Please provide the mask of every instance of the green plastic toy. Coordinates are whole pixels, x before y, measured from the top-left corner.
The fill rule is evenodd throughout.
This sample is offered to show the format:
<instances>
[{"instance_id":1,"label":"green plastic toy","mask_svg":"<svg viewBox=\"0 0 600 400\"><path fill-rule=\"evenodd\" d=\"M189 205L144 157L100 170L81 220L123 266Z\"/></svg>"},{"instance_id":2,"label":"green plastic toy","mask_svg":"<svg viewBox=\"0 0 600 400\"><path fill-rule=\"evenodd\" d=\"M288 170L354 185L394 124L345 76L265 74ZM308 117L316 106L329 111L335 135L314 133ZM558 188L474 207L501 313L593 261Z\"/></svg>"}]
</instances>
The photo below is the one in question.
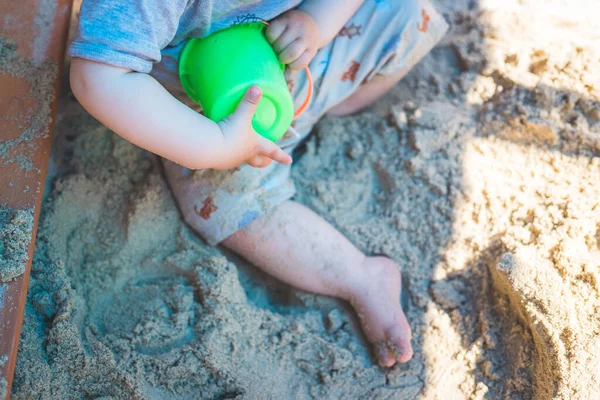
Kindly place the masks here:
<instances>
[{"instance_id":1,"label":"green plastic toy","mask_svg":"<svg viewBox=\"0 0 600 400\"><path fill-rule=\"evenodd\" d=\"M264 137L274 142L283 137L294 119L294 104L284 74L284 65L280 63L275 52L265 37L263 31L265 25L261 23L252 23L232 27L215 33L200 39L190 39L183 49L179 63L179 74L182 85L189 97L201 106L205 115L210 119L217 122L233 113L249 87L256 85L262 89L263 95L255 113L252 123L254 129ZM309 99L312 94L312 83L310 78ZM299 111L307 106L308 100Z\"/></svg>"}]
</instances>

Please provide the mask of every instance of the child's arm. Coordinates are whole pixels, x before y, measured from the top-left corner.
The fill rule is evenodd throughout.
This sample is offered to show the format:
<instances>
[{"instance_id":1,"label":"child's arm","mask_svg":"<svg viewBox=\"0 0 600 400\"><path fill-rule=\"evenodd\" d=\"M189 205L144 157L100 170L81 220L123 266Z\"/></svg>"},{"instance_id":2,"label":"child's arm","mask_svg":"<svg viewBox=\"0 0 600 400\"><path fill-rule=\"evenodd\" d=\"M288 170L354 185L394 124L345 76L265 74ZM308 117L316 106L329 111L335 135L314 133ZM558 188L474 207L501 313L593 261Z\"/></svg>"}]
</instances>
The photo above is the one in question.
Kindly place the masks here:
<instances>
[{"instance_id":1,"label":"child's arm","mask_svg":"<svg viewBox=\"0 0 600 400\"><path fill-rule=\"evenodd\" d=\"M282 14L271 22L266 33L266 37L273 46L278 55L281 62L288 65L292 69L301 69L307 66L320 48L324 47L333 40L342 28L360 7L364 0L347 0L343 2L328 0L304 0L297 10L291 10Z\"/></svg>"},{"instance_id":2,"label":"child's arm","mask_svg":"<svg viewBox=\"0 0 600 400\"><path fill-rule=\"evenodd\" d=\"M291 163L291 158L276 145L258 135L251 127L251 120L261 95L260 91L248 90L235 113L218 124L213 122L192 110L174 98L153 78L147 74L134 72L130 70L79 58L74 58L71 65L71 86L74 94L82 105L96 118L125 139L147 150L192 169L230 169L246 162L255 167L264 167L272 160L287 164Z\"/></svg>"},{"instance_id":3,"label":"child's arm","mask_svg":"<svg viewBox=\"0 0 600 400\"><path fill-rule=\"evenodd\" d=\"M324 47L331 42L340 31L361 6L364 0L344 0L343 2L332 0L306 0L297 8L311 16L318 26L319 32L319 48Z\"/></svg>"}]
</instances>

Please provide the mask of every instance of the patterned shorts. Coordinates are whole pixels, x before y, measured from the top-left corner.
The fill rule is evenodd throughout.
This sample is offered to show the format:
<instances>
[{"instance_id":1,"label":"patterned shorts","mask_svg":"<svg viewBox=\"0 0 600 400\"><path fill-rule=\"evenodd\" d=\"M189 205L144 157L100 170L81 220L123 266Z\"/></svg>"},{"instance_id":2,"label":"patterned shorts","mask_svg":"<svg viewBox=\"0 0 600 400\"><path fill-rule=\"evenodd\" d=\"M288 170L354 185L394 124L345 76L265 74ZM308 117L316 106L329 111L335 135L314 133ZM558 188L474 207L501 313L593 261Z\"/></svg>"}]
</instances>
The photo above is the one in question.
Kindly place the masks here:
<instances>
[{"instance_id":1,"label":"patterned shorts","mask_svg":"<svg viewBox=\"0 0 600 400\"><path fill-rule=\"evenodd\" d=\"M333 107L354 93L362 85L377 75L394 75L410 69L439 42L448 29L448 24L427 0L366 0L361 7L331 43L319 51L309 66L314 80L314 95L308 109L294 122L294 126L278 144L289 154L308 135L316 122ZM193 224L203 238L211 245L216 244L291 198L295 193L294 184L290 177L290 166L273 163L262 170L244 165L228 171L204 170L191 171L164 159L166 176L186 221L194 220ZM176 97L190 104L177 79L176 68L180 47L171 54L163 54L163 60L151 73ZM303 71L291 75L288 83L298 107L303 101L307 91L307 81Z\"/></svg>"}]
</instances>

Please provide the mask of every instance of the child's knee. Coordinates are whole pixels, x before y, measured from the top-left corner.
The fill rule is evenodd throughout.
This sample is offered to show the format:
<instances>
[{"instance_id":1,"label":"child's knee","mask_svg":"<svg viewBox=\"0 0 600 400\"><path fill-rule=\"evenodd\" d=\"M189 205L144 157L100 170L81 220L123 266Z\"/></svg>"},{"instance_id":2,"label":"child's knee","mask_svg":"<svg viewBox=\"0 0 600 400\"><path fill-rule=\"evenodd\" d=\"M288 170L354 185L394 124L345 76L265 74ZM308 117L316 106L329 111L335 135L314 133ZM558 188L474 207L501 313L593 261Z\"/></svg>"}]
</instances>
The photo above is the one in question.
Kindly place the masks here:
<instances>
[{"instance_id":1,"label":"child's knee","mask_svg":"<svg viewBox=\"0 0 600 400\"><path fill-rule=\"evenodd\" d=\"M185 169L173 163L164 161L165 174L184 221L211 245L215 245L224 239L250 223L258 217L294 195L295 189L290 177L290 165L276 164L263 169L252 168L246 165L229 171L200 170L187 175Z\"/></svg>"}]
</instances>

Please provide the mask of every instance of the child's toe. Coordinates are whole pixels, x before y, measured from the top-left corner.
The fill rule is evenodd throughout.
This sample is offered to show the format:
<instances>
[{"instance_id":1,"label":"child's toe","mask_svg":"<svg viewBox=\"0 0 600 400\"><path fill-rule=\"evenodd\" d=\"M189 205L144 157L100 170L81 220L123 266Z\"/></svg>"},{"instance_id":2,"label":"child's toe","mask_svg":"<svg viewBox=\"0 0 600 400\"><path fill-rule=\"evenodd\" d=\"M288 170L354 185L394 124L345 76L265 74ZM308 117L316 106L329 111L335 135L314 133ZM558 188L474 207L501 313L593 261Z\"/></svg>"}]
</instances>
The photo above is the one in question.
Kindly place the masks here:
<instances>
[{"instance_id":1,"label":"child's toe","mask_svg":"<svg viewBox=\"0 0 600 400\"><path fill-rule=\"evenodd\" d=\"M382 340L373 344L375 355L377 359L380 366L385 367L390 367L394 365L396 361L393 349L391 349L387 340Z\"/></svg>"},{"instance_id":2,"label":"child's toe","mask_svg":"<svg viewBox=\"0 0 600 400\"><path fill-rule=\"evenodd\" d=\"M394 341L395 347L398 349L396 353L396 361L400 363L404 363L409 361L413 356L414 353L411 345L409 340L403 339L399 339Z\"/></svg>"},{"instance_id":3,"label":"child's toe","mask_svg":"<svg viewBox=\"0 0 600 400\"><path fill-rule=\"evenodd\" d=\"M410 360L413 355L413 350L411 344L411 332L408 325L399 324L399 325L387 330L385 335L385 339L373 342L373 344L375 355L379 363L383 367L391 367L397 362L404 363Z\"/></svg>"},{"instance_id":4,"label":"child's toe","mask_svg":"<svg viewBox=\"0 0 600 400\"><path fill-rule=\"evenodd\" d=\"M402 322L389 330L387 335L389 344L394 348L395 357L395 361L402 363L409 361L412 357L414 353L411 343L411 331L406 319L402 314Z\"/></svg>"}]
</instances>

